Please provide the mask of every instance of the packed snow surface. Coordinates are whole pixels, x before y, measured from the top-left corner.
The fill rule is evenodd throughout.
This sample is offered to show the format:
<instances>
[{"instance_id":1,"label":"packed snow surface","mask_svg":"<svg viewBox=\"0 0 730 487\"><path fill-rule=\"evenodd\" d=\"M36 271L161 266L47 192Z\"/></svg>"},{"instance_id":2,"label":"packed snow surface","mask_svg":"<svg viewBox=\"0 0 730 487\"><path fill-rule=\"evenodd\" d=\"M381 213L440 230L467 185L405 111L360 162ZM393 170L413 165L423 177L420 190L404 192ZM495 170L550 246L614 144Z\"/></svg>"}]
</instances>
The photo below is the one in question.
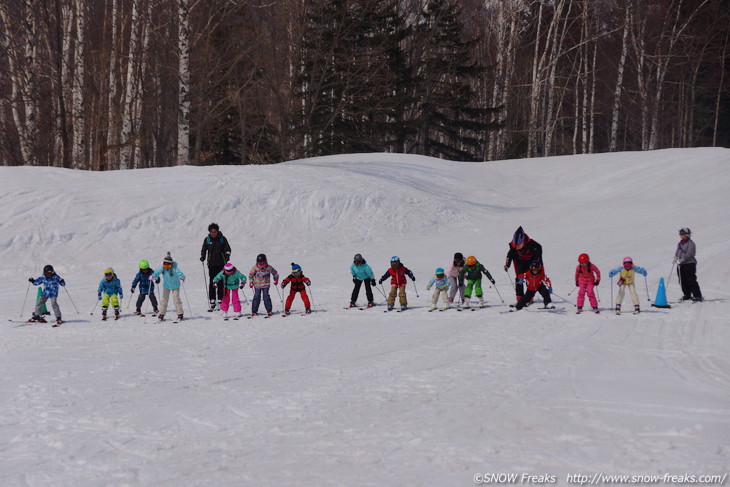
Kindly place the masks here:
<instances>
[{"instance_id":1,"label":"packed snow surface","mask_svg":"<svg viewBox=\"0 0 730 487\"><path fill-rule=\"evenodd\" d=\"M270 166L182 167L99 173L28 167L0 167L0 306L6 318L0 328L0 486L466 486L482 483L491 474L530 474L563 486L581 475L726 475L730 469L730 270L728 259L730 192L730 149L690 149L478 163L459 163L407 155L361 154L303 160ZM295 261L312 281L313 315L301 316L301 299L295 299L293 316L229 321L206 311L205 270L198 257L209 222L217 222L233 247L232 262L247 274L259 252L285 277ZM133 316L129 289L140 258L158 267L168 250L188 277L182 294L186 320L177 324ZM476 256L496 278L497 289L484 282L487 309L427 313L431 292L424 289L436 267L447 267L455 251ZM511 314L513 274L502 271L511 236L518 226L543 245L545 265L555 291L556 312L538 311L536 305ZM384 313L383 296L376 291L377 308L345 310L352 287L349 266L355 253L362 253L379 279L396 254L418 279L408 287L409 311ZM66 324L26 324L37 291L26 280L40 276L44 264L52 264L68 284L58 298ZM691 227L698 251L698 277L706 302L675 304L681 294L672 262L680 227ZM573 275L579 254L586 251L604 275L598 290L602 314L574 314ZM607 275L627 255L650 273L636 281L643 312L634 316L628 295L620 317L609 309L618 289ZM108 266L115 268L125 291L120 321L101 322L95 289ZM660 277L665 278L671 309L652 308ZM275 312L283 309L278 292L272 287Z\"/></svg>"}]
</instances>

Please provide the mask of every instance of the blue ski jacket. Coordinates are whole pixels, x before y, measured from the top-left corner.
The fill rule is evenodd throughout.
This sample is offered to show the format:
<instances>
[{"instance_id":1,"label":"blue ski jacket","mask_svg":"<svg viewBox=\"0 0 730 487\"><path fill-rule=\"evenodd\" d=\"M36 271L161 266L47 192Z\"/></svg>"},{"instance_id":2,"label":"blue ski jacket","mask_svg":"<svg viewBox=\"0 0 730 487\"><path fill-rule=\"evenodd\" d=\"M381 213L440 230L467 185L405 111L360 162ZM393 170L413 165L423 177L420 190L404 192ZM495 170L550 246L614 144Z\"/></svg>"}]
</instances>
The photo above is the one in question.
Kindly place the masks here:
<instances>
[{"instance_id":1,"label":"blue ski jacket","mask_svg":"<svg viewBox=\"0 0 730 487\"><path fill-rule=\"evenodd\" d=\"M140 271L136 275L132 283L132 292L136 287L139 283L139 290L140 294L154 294L154 287L155 285L152 279L154 278L152 272L144 273Z\"/></svg>"},{"instance_id":2,"label":"blue ski jacket","mask_svg":"<svg viewBox=\"0 0 730 487\"><path fill-rule=\"evenodd\" d=\"M440 279L434 276L431 279L427 285L427 289L430 290L432 286L436 285L436 288L440 290L449 289L450 285L450 281L448 277L444 276L446 277Z\"/></svg>"},{"instance_id":3,"label":"blue ski jacket","mask_svg":"<svg viewBox=\"0 0 730 487\"><path fill-rule=\"evenodd\" d=\"M98 293L110 295L118 294L120 298L123 296L123 292L121 286L120 280L117 277L115 273L113 277L110 281L105 278L103 278L100 282L98 289Z\"/></svg>"},{"instance_id":4,"label":"blue ski jacket","mask_svg":"<svg viewBox=\"0 0 730 487\"><path fill-rule=\"evenodd\" d=\"M58 297L59 291L59 285L65 286L65 281L62 285L60 282L62 279L61 277L54 273L52 277L49 278L44 275L34 280L33 285L43 285L44 289L42 294L47 297Z\"/></svg>"},{"instance_id":5,"label":"blue ski jacket","mask_svg":"<svg viewBox=\"0 0 730 487\"><path fill-rule=\"evenodd\" d=\"M172 290L181 288L181 279L184 280L186 275L177 267L177 262L174 262L171 268L167 270L161 267L154 271L154 277L156 278L162 276L162 280L163 288Z\"/></svg>"},{"instance_id":6,"label":"blue ski jacket","mask_svg":"<svg viewBox=\"0 0 730 487\"><path fill-rule=\"evenodd\" d=\"M371 268L363 258L363 262L360 266L356 266L353 262L350 267L350 269L352 276L361 281L367 280L374 279L374 274Z\"/></svg>"}]
</instances>

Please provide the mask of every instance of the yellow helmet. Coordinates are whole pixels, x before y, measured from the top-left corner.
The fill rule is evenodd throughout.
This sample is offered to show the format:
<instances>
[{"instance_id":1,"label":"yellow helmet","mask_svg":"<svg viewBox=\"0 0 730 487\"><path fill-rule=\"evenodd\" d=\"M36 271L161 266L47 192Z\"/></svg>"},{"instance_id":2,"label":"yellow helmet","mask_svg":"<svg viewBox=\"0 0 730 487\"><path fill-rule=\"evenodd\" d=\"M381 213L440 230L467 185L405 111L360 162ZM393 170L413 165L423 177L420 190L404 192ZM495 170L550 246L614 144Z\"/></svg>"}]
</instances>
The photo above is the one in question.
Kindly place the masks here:
<instances>
[{"instance_id":1,"label":"yellow helmet","mask_svg":"<svg viewBox=\"0 0 730 487\"><path fill-rule=\"evenodd\" d=\"M473 256L468 256L466 260L466 264L469 265L475 265L477 261L475 257Z\"/></svg>"},{"instance_id":2,"label":"yellow helmet","mask_svg":"<svg viewBox=\"0 0 730 487\"><path fill-rule=\"evenodd\" d=\"M109 267L110 268L105 269L104 273L105 277L109 278L114 276L114 272L113 268Z\"/></svg>"}]
</instances>

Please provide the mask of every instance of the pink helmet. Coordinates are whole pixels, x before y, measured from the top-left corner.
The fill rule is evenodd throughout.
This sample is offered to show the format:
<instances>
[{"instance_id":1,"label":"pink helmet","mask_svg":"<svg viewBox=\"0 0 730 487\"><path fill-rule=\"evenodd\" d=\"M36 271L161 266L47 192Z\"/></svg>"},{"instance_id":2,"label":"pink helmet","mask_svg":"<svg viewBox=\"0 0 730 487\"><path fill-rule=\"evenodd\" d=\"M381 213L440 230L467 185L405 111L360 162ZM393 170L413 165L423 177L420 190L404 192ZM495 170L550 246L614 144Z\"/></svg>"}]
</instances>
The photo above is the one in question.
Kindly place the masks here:
<instances>
[{"instance_id":1,"label":"pink helmet","mask_svg":"<svg viewBox=\"0 0 730 487\"><path fill-rule=\"evenodd\" d=\"M633 266L633 262L632 258L627 256L623 259L623 263L624 267L629 267Z\"/></svg>"}]
</instances>

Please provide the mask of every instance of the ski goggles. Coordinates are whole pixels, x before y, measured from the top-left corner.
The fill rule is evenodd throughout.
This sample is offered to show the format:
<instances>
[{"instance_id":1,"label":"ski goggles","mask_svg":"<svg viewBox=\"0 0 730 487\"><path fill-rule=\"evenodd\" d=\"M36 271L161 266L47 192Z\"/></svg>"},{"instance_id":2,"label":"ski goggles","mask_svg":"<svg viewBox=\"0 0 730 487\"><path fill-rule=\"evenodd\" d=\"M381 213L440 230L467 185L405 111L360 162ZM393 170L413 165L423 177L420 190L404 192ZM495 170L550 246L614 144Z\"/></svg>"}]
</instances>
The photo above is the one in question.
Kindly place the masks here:
<instances>
[{"instance_id":1,"label":"ski goggles","mask_svg":"<svg viewBox=\"0 0 730 487\"><path fill-rule=\"evenodd\" d=\"M167 268L171 268L172 267L172 263L163 263L163 267L167 269Z\"/></svg>"},{"instance_id":2,"label":"ski goggles","mask_svg":"<svg viewBox=\"0 0 730 487\"><path fill-rule=\"evenodd\" d=\"M109 272L105 272L104 275L104 276L108 278L113 276L113 273Z\"/></svg>"}]
</instances>

